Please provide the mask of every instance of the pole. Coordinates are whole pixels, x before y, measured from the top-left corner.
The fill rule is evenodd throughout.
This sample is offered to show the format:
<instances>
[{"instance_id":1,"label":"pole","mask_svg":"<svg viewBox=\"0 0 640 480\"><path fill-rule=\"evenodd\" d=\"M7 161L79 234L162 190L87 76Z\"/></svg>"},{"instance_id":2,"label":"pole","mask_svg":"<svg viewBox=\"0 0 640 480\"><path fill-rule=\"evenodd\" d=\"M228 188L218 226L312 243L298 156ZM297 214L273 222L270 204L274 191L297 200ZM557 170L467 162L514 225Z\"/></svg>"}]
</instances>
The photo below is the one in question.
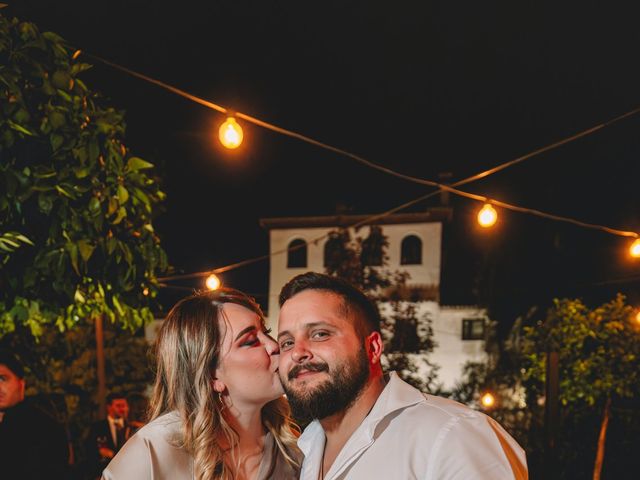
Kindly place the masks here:
<instances>
[{"instance_id":1,"label":"pole","mask_svg":"<svg viewBox=\"0 0 640 480\"><path fill-rule=\"evenodd\" d=\"M546 479L557 479L557 454L556 443L558 430L559 416L559 354L555 351L548 351L546 358L545 404L545 430L546 438L545 453Z\"/></svg>"},{"instance_id":2,"label":"pole","mask_svg":"<svg viewBox=\"0 0 640 480\"><path fill-rule=\"evenodd\" d=\"M105 368L104 346L103 315L97 315L95 319L96 355L96 362L98 386L98 394L99 418L104 418L106 411L106 391Z\"/></svg>"}]
</instances>

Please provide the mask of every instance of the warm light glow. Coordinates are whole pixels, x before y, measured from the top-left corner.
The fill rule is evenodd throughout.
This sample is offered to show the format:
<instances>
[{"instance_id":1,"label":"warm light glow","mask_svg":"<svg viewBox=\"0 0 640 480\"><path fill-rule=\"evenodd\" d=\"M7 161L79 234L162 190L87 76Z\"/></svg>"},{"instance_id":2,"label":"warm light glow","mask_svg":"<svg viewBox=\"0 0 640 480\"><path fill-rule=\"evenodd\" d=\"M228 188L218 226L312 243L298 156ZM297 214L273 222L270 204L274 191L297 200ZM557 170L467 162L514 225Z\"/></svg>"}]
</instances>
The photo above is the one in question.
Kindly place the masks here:
<instances>
[{"instance_id":1,"label":"warm light glow","mask_svg":"<svg viewBox=\"0 0 640 480\"><path fill-rule=\"evenodd\" d=\"M212 274L207 277L206 282L206 287L210 290L216 290L221 286L221 282L219 278L214 274Z\"/></svg>"},{"instance_id":2,"label":"warm light glow","mask_svg":"<svg viewBox=\"0 0 640 480\"><path fill-rule=\"evenodd\" d=\"M640 323L640 312L639 310L635 317L636 322L639 323Z\"/></svg>"},{"instance_id":3,"label":"warm light glow","mask_svg":"<svg viewBox=\"0 0 640 480\"><path fill-rule=\"evenodd\" d=\"M640 239L636 239L632 244L629 250L631 256L635 258L639 258L640 256Z\"/></svg>"},{"instance_id":4,"label":"warm light glow","mask_svg":"<svg viewBox=\"0 0 640 480\"><path fill-rule=\"evenodd\" d=\"M236 121L234 117L228 117L226 121L219 127L219 137L222 144L227 148L234 149L239 147L243 140L243 131L240 125Z\"/></svg>"},{"instance_id":5,"label":"warm light glow","mask_svg":"<svg viewBox=\"0 0 640 480\"><path fill-rule=\"evenodd\" d=\"M146 287L145 287L142 292L144 296L148 296L150 292L148 288Z\"/></svg>"},{"instance_id":6,"label":"warm light glow","mask_svg":"<svg viewBox=\"0 0 640 480\"><path fill-rule=\"evenodd\" d=\"M492 226L496 223L497 219L497 213L495 209L489 204L485 204L479 212L477 218L479 224L483 227L487 228Z\"/></svg>"},{"instance_id":7,"label":"warm light glow","mask_svg":"<svg viewBox=\"0 0 640 480\"><path fill-rule=\"evenodd\" d=\"M490 408L494 406L495 404L495 398L493 394L489 392L487 392L483 394L481 398L481 402L484 408Z\"/></svg>"}]
</instances>

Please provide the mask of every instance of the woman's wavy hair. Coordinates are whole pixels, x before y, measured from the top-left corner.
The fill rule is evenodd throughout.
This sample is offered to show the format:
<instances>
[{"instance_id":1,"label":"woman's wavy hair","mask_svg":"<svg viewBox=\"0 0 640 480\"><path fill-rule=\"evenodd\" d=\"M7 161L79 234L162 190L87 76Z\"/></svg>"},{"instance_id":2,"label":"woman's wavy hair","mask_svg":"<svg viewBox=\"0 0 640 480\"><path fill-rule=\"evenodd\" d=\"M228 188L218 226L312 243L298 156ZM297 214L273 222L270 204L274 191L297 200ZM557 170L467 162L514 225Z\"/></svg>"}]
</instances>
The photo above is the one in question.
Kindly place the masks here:
<instances>
[{"instance_id":1,"label":"woman's wavy hair","mask_svg":"<svg viewBox=\"0 0 640 480\"><path fill-rule=\"evenodd\" d=\"M181 435L175 441L179 447L186 449L194 458L194 476L196 480L233 479L231 468L223 460L224 451L218 442L221 437L233 449L238 441L238 435L225 419L222 413L224 407L213 387L215 371L219 363L222 338L224 334L220 327L223 320L222 306L226 303L233 303L244 307L258 314L264 322L264 316L258 304L250 297L235 289L224 288L214 291L200 292L179 301L171 310L159 331L155 348L157 363L156 377L150 405L150 420L172 411L178 412L182 423ZM292 466L298 467L297 461L289 452L294 451L299 429L291 419L289 407L284 396L268 403L262 410L263 423L273 436L282 455Z\"/></svg>"}]
</instances>

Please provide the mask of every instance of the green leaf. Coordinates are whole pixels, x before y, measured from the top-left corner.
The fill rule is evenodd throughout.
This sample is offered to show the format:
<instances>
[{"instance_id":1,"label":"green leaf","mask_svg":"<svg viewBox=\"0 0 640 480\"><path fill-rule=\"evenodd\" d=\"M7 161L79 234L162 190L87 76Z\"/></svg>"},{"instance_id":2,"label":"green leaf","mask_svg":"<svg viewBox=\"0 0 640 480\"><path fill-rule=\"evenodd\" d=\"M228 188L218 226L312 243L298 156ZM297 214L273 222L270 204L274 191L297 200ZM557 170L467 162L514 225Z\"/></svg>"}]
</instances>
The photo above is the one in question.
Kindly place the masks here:
<instances>
[{"instance_id":1,"label":"green leaf","mask_svg":"<svg viewBox=\"0 0 640 480\"><path fill-rule=\"evenodd\" d=\"M94 216L100 213L100 205L101 205L100 201L97 197L93 196L89 202L89 210Z\"/></svg>"},{"instance_id":2,"label":"green leaf","mask_svg":"<svg viewBox=\"0 0 640 480\"><path fill-rule=\"evenodd\" d=\"M41 212L48 215L51 211L53 207L53 198L49 195L43 192L38 195L38 206Z\"/></svg>"},{"instance_id":3,"label":"green leaf","mask_svg":"<svg viewBox=\"0 0 640 480\"><path fill-rule=\"evenodd\" d=\"M112 224L116 225L120 223L127 215L127 211L124 207L120 207L117 214L116 218L112 221Z\"/></svg>"},{"instance_id":4,"label":"green leaf","mask_svg":"<svg viewBox=\"0 0 640 480\"><path fill-rule=\"evenodd\" d=\"M36 134L25 127L22 126L16 123L9 119L8 118L7 123L12 129L13 129L24 134L31 136L36 136Z\"/></svg>"},{"instance_id":5,"label":"green leaf","mask_svg":"<svg viewBox=\"0 0 640 480\"><path fill-rule=\"evenodd\" d=\"M76 289L74 296L74 300L78 303L85 303L86 301L85 297L84 296L79 289Z\"/></svg>"},{"instance_id":6,"label":"green leaf","mask_svg":"<svg viewBox=\"0 0 640 480\"><path fill-rule=\"evenodd\" d=\"M117 192L117 194L120 205L123 205L128 201L129 197L129 193L126 188L122 185L118 185Z\"/></svg>"},{"instance_id":7,"label":"green leaf","mask_svg":"<svg viewBox=\"0 0 640 480\"><path fill-rule=\"evenodd\" d=\"M138 171L140 170L154 168L154 165L138 157L130 157L127 162L126 171Z\"/></svg>"},{"instance_id":8,"label":"green leaf","mask_svg":"<svg viewBox=\"0 0 640 480\"><path fill-rule=\"evenodd\" d=\"M76 274L80 275L79 267L78 262L78 246L73 243L69 243L66 245L66 249L69 254L72 267Z\"/></svg>"},{"instance_id":9,"label":"green leaf","mask_svg":"<svg viewBox=\"0 0 640 480\"><path fill-rule=\"evenodd\" d=\"M56 151L62 146L64 142L64 138L62 135L53 133L50 136L50 142L52 149L54 152Z\"/></svg>"},{"instance_id":10,"label":"green leaf","mask_svg":"<svg viewBox=\"0 0 640 480\"><path fill-rule=\"evenodd\" d=\"M89 260L93 253L96 247L87 240L80 240L78 243L78 247L81 258L83 259L85 263Z\"/></svg>"},{"instance_id":11,"label":"green leaf","mask_svg":"<svg viewBox=\"0 0 640 480\"><path fill-rule=\"evenodd\" d=\"M85 167L74 168L74 173L76 177L76 178L81 179L86 178L89 174L89 169Z\"/></svg>"},{"instance_id":12,"label":"green leaf","mask_svg":"<svg viewBox=\"0 0 640 480\"><path fill-rule=\"evenodd\" d=\"M124 316L125 314L125 312L116 295L115 294L112 298L113 304L117 311L120 316Z\"/></svg>"},{"instance_id":13,"label":"green leaf","mask_svg":"<svg viewBox=\"0 0 640 480\"><path fill-rule=\"evenodd\" d=\"M75 199L73 195L72 195L67 191L59 185L55 185L55 189L61 194L71 199Z\"/></svg>"},{"instance_id":14,"label":"green leaf","mask_svg":"<svg viewBox=\"0 0 640 480\"><path fill-rule=\"evenodd\" d=\"M51 78L51 82L55 88L65 90L69 90L72 86L73 81L71 77L68 72L60 70L53 73Z\"/></svg>"},{"instance_id":15,"label":"green leaf","mask_svg":"<svg viewBox=\"0 0 640 480\"><path fill-rule=\"evenodd\" d=\"M48 117L49 121L49 122L54 129L57 129L65 125L66 123L65 115L60 112L56 111L50 113Z\"/></svg>"}]
</instances>

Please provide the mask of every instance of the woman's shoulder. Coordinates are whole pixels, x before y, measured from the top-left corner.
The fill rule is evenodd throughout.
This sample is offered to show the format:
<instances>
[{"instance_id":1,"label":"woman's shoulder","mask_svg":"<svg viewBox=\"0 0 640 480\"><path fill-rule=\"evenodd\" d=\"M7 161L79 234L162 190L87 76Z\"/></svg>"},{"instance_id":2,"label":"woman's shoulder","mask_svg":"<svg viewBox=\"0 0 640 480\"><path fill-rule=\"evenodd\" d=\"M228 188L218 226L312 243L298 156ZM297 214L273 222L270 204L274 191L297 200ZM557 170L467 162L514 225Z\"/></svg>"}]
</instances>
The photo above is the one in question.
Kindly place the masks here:
<instances>
[{"instance_id":1,"label":"woman's shoulder","mask_svg":"<svg viewBox=\"0 0 640 480\"><path fill-rule=\"evenodd\" d=\"M103 472L103 479L133 480L157 478L164 479L173 479L190 478L191 468L191 456L177 444L181 423L177 413L171 412L155 419L140 429L129 439Z\"/></svg>"},{"instance_id":2,"label":"woman's shoulder","mask_svg":"<svg viewBox=\"0 0 640 480\"><path fill-rule=\"evenodd\" d=\"M139 429L131 439L138 437L140 439L167 441L170 443L175 443L176 439L180 432L181 421L178 412L172 411L156 418Z\"/></svg>"}]
</instances>

